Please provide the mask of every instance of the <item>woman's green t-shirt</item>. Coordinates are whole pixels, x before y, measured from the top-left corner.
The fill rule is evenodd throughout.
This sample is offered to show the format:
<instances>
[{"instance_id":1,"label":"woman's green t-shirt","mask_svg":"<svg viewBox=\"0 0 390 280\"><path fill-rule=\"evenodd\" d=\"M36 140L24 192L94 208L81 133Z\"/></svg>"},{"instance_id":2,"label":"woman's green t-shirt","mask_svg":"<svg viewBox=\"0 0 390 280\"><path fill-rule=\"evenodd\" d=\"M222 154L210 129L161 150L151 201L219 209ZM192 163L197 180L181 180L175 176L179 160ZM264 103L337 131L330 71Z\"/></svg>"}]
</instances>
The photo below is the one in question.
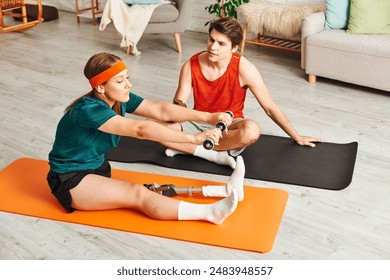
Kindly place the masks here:
<instances>
[{"instance_id":1,"label":"woman's green t-shirt","mask_svg":"<svg viewBox=\"0 0 390 280\"><path fill-rule=\"evenodd\" d=\"M66 112L58 124L54 144L49 156L50 170L59 173L64 173L82 170L96 169L102 165L107 151L117 146L121 136L103 132L97 129L111 118L118 114L106 104L104 101L90 97L86 97L79 100L76 105ZM130 98L128 102L122 103L122 115L134 112L144 99L139 96L130 92Z\"/></svg>"}]
</instances>

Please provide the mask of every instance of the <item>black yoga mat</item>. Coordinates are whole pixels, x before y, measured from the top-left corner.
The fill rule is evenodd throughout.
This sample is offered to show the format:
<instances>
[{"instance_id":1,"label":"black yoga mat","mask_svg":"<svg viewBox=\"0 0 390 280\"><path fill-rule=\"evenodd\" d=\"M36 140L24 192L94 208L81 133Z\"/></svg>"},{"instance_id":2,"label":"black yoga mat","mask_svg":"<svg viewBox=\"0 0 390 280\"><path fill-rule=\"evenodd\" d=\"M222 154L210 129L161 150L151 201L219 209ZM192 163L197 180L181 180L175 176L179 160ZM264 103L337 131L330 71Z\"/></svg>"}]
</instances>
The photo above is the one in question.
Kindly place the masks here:
<instances>
[{"instance_id":1,"label":"black yoga mat","mask_svg":"<svg viewBox=\"0 0 390 280\"><path fill-rule=\"evenodd\" d=\"M242 154L246 168L245 178L312 187L333 190L340 190L346 188L351 182L356 158L358 143L354 142L345 144L327 143L328 142L317 143L315 148L297 145L291 138L266 135L262 135L256 143L246 148ZM171 158L165 155L165 147L155 142L126 137L121 137L118 147L107 153L107 160L132 163L148 163L171 168L231 176L232 171L230 167L216 164L191 155L177 155Z\"/></svg>"}]
</instances>

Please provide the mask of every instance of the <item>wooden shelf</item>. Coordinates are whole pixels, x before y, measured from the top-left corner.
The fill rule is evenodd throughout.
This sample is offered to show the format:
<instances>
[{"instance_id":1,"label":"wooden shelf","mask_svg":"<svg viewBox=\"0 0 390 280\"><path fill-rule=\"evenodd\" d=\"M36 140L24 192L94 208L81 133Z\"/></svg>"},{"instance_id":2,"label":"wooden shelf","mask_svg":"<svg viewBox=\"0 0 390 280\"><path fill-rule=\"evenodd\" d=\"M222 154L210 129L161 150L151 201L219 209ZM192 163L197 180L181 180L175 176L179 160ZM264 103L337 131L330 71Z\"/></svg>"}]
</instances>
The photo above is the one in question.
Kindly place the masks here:
<instances>
[{"instance_id":1,"label":"wooden shelf","mask_svg":"<svg viewBox=\"0 0 390 280\"><path fill-rule=\"evenodd\" d=\"M294 41L286 39L283 39L265 36L259 35L258 37L251 39L246 39L245 42L246 43L254 44L259 45L270 47L277 48L290 51L301 52L301 42L299 41Z\"/></svg>"}]
</instances>

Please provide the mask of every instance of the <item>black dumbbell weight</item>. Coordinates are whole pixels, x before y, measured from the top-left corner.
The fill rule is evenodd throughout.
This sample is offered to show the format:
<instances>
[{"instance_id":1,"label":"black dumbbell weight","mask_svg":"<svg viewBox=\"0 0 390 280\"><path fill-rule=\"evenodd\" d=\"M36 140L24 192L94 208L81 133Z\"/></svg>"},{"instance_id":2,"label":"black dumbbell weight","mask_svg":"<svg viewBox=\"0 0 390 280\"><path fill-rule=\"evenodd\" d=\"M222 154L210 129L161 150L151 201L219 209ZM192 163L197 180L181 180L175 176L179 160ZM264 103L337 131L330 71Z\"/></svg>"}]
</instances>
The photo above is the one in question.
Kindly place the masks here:
<instances>
[{"instance_id":1,"label":"black dumbbell weight","mask_svg":"<svg viewBox=\"0 0 390 280\"><path fill-rule=\"evenodd\" d=\"M208 150L213 149L214 147L214 142L211 138L207 138L203 143L203 147ZM216 126L218 128L223 132L227 130L227 124L221 121L217 123ZM227 111L224 113L228 113L233 119L234 116L232 112L231 111Z\"/></svg>"}]
</instances>

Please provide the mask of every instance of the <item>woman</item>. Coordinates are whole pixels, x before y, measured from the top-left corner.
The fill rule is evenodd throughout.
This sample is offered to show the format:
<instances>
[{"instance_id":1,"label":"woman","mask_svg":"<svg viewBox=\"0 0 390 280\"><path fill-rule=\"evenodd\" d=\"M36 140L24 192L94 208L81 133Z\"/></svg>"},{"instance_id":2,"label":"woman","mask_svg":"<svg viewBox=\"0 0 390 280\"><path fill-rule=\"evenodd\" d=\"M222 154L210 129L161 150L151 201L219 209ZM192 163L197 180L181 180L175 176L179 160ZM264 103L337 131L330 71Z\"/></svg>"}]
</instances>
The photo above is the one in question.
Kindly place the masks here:
<instances>
[{"instance_id":1,"label":"woman","mask_svg":"<svg viewBox=\"0 0 390 280\"><path fill-rule=\"evenodd\" d=\"M120 136L125 136L164 142L188 143L201 144L207 137L217 142L222 135L218 128L196 134L189 134L175 130L163 125L164 122L180 122L192 120L206 122L215 125L219 120L229 124L233 121L227 113L216 113L212 114L193 110L167 103L156 103L142 98L130 92L131 84L128 80L128 70L119 57L104 52L91 57L85 67L84 74L91 84L92 90L69 105L58 125L54 144L49 156L50 169L47 179L52 192L61 204L69 213L77 210L103 210L121 208L129 208L138 210L152 218L162 220L204 220L217 224L222 223L235 209L239 200L243 200L243 182L245 168L241 157L238 161L237 167L226 186L206 186L203 192L205 196L222 196L226 198L212 204L194 204L174 199L154 192L139 184L112 179L109 164L105 157L105 153L118 144ZM125 112L148 118L142 121L125 117Z\"/></svg>"}]
</instances>

